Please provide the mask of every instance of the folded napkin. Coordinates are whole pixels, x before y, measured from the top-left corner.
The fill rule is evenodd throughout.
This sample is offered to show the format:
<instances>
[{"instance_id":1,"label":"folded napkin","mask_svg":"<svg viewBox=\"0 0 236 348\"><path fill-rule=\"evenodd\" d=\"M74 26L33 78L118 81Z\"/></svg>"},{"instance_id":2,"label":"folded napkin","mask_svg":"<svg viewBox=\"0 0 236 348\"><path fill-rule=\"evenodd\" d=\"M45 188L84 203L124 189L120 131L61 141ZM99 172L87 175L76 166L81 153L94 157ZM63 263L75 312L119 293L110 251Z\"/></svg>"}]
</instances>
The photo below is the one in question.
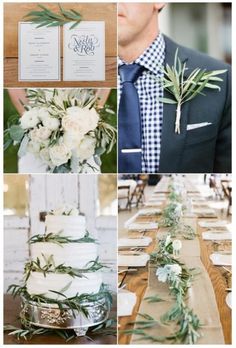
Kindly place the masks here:
<instances>
[{"instance_id":1,"label":"folded napkin","mask_svg":"<svg viewBox=\"0 0 236 348\"><path fill-rule=\"evenodd\" d=\"M133 254L130 252L125 254L125 253L120 252L118 255L118 266L135 267L142 267L146 266L147 262L149 261L150 257L147 253L139 253Z\"/></svg>"},{"instance_id":2,"label":"folded napkin","mask_svg":"<svg viewBox=\"0 0 236 348\"><path fill-rule=\"evenodd\" d=\"M227 221L223 220L219 220L215 221L199 221L198 223L200 227L208 228L213 227L225 227L228 223Z\"/></svg>"},{"instance_id":3,"label":"folded napkin","mask_svg":"<svg viewBox=\"0 0 236 348\"><path fill-rule=\"evenodd\" d=\"M210 258L213 264L217 266L231 266L232 264L232 255L216 253L214 253L210 255Z\"/></svg>"},{"instance_id":4,"label":"folded napkin","mask_svg":"<svg viewBox=\"0 0 236 348\"><path fill-rule=\"evenodd\" d=\"M144 216L159 215L162 213L162 210L157 208L150 208L148 209L143 209L138 212L138 216Z\"/></svg>"},{"instance_id":5,"label":"folded napkin","mask_svg":"<svg viewBox=\"0 0 236 348\"><path fill-rule=\"evenodd\" d=\"M231 240L232 238L232 234L229 232L222 232L224 233L220 232L216 231L217 232L210 231L212 232L203 232L202 235L203 240Z\"/></svg>"},{"instance_id":6,"label":"folded napkin","mask_svg":"<svg viewBox=\"0 0 236 348\"><path fill-rule=\"evenodd\" d=\"M151 243L152 239L153 238L148 237L145 237L141 238L120 238L118 241L118 247L138 247L147 246Z\"/></svg>"},{"instance_id":7,"label":"folded napkin","mask_svg":"<svg viewBox=\"0 0 236 348\"><path fill-rule=\"evenodd\" d=\"M132 315L133 309L136 303L137 298L136 294L127 290L123 289L119 289L118 294L118 316L128 316Z\"/></svg>"},{"instance_id":8,"label":"folded napkin","mask_svg":"<svg viewBox=\"0 0 236 348\"><path fill-rule=\"evenodd\" d=\"M129 224L128 229L129 230L141 231L148 230L158 229L158 223L148 222L143 222L145 223L138 222L140 223L133 223Z\"/></svg>"}]
</instances>

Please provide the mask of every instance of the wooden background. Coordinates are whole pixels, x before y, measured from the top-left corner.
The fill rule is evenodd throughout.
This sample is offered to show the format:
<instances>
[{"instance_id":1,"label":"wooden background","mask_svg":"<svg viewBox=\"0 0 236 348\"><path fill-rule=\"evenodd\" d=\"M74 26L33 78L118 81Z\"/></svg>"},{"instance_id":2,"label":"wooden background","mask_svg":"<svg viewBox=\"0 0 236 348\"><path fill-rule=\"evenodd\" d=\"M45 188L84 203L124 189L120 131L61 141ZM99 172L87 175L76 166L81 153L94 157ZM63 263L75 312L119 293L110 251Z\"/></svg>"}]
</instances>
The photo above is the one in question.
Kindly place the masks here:
<instances>
[{"instance_id":1,"label":"wooden background","mask_svg":"<svg viewBox=\"0 0 236 348\"><path fill-rule=\"evenodd\" d=\"M89 81L85 82L79 81L71 82L73 81L41 82L18 82L18 22L23 21L23 18L28 12L37 8L37 3L5 3L4 6L4 86L7 87L86 87L116 87L117 63L117 12L115 3L62 3L63 8L68 9L75 9L82 14L84 20L92 21L101 20L105 21L105 30L106 64L106 81ZM54 11L58 11L58 3L45 3L44 5ZM63 58L61 57L61 71L63 68ZM61 46L63 45L63 38L61 34ZM62 46L61 48L61 55L62 57L63 52Z\"/></svg>"}]
</instances>

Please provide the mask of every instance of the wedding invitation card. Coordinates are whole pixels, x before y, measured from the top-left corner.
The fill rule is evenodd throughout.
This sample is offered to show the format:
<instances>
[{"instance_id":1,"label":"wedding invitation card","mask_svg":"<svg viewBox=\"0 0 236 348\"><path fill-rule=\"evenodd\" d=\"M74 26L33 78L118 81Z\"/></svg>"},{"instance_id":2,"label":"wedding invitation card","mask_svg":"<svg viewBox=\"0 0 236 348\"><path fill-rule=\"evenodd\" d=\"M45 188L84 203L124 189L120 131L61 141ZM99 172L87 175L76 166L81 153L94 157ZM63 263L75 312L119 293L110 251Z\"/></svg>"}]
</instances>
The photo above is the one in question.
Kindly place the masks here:
<instances>
[{"instance_id":1,"label":"wedding invitation card","mask_svg":"<svg viewBox=\"0 0 236 348\"><path fill-rule=\"evenodd\" d=\"M79 25L72 29L70 29L71 23L64 25L64 72L63 77L64 81L97 81L105 80L105 22L101 21L82 21Z\"/></svg>"},{"instance_id":2,"label":"wedding invitation card","mask_svg":"<svg viewBox=\"0 0 236 348\"><path fill-rule=\"evenodd\" d=\"M18 77L19 81L60 81L60 27L49 27L36 28L38 24L34 24L27 22L20 22L19 25L18 38L19 56Z\"/></svg>"}]
</instances>

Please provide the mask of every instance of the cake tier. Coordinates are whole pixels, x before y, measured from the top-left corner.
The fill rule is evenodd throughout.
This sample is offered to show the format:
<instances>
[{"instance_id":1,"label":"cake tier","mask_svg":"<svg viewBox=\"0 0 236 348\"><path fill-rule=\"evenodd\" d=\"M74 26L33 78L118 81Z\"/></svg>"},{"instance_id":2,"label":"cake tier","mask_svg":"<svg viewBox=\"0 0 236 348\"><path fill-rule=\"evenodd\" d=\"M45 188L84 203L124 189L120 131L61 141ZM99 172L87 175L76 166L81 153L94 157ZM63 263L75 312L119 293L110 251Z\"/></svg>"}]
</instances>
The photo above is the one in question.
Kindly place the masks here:
<instances>
[{"instance_id":1,"label":"cake tier","mask_svg":"<svg viewBox=\"0 0 236 348\"><path fill-rule=\"evenodd\" d=\"M52 255L56 266L63 264L66 266L70 266L74 268L85 268L86 264L90 261L94 261L97 256L97 245L93 243L75 243L61 244L59 245L54 243L48 242L40 242L31 244L31 259L35 261L38 257L42 266L44 266L46 262L45 263L45 258L48 259Z\"/></svg>"},{"instance_id":2,"label":"cake tier","mask_svg":"<svg viewBox=\"0 0 236 348\"><path fill-rule=\"evenodd\" d=\"M26 284L27 290L30 295L42 295L48 298L62 300L64 297L50 291L51 290L55 291L60 292L70 284L67 290L64 291L63 294L68 297L72 297L76 295L98 293L102 282L102 272L87 273L83 273L84 277L80 278L76 277L72 277L68 274L64 274L48 273L44 276L44 274L39 272L32 272L29 277Z\"/></svg>"},{"instance_id":3,"label":"cake tier","mask_svg":"<svg viewBox=\"0 0 236 348\"><path fill-rule=\"evenodd\" d=\"M83 238L86 232L86 221L85 216L80 215L78 216L53 215L52 215L47 215L45 220L46 230L47 233L57 233L61 231L61 235L74 238Z\"/></svg>"}]
</instances>

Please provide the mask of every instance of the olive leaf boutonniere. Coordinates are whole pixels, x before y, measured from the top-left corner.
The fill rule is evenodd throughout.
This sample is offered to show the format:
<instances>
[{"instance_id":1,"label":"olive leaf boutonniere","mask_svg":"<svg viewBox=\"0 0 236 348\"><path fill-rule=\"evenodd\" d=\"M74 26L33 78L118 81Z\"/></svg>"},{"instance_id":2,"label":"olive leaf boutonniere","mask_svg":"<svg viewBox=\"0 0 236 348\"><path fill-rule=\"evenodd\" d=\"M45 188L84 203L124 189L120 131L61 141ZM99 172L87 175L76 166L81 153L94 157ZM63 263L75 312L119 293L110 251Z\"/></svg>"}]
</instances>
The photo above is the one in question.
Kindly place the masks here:
<instances>
[{"instance_id":1,"label":"olive leaf boutonniere","mask_svg":"<svg viewBox=\"0 0 236 348\"><path fill-rule=\"evenodd\" d=\"M173 99L167 98L159 98L164 103L173 104L177 104L176 111L175 129L175 133L180 134L180 130L181 110L183 104L191 100L200 94L206 96L202 92L204 88L214 89L220 91L221 89L216 82L221 82L224 80L216 75L224 74L227 70L222 70L206 71L206 69L202 69L198 68L194 69L186 79L185 77L185 73L188 69L186 63L182 63L178 56L178 48L175 54L174 64L171 68L167 63L165 67L162 67L163 77L162 81L164 90L168 91L173 97Z\"/></svg>"}]
</instances>

